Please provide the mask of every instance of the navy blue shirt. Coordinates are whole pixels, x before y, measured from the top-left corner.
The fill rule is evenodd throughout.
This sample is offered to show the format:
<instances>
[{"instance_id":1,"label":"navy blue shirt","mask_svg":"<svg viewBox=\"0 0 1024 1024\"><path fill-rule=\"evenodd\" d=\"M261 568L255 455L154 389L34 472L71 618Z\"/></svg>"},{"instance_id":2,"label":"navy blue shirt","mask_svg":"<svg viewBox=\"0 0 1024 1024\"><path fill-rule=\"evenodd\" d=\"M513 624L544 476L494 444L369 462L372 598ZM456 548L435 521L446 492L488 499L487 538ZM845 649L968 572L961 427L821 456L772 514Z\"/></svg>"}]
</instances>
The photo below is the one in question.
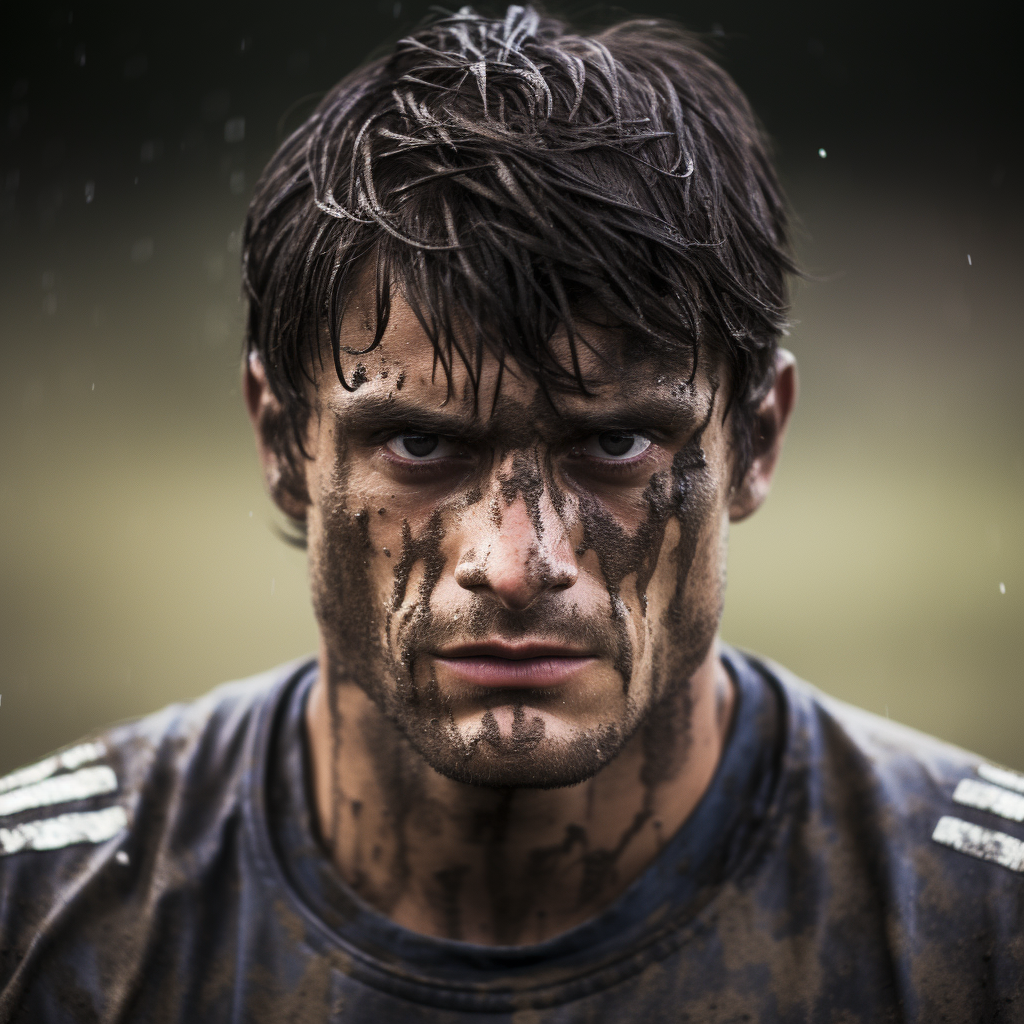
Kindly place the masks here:
<instances>
[{"instance_id":1,"label":"navy blue shirt","mask_svg":"<svg viewBox=\"0 0 1024 1024\"><path fill-rule=\"evenodd\" d=\"M903 727L826 698L779 668L724 647L723 659L738 688L734 724L713 781L694 812L645 872L600 916L536 946L488 947L418 935L389 921L361 901L339 878L317 837L311 806L302 708L316 673L313 662L293 664L115 729L0 780L0 1021L349 1022L454 1022L863 1021L1024 1021L1024 777Z\"/></svg>"}]
</instances>

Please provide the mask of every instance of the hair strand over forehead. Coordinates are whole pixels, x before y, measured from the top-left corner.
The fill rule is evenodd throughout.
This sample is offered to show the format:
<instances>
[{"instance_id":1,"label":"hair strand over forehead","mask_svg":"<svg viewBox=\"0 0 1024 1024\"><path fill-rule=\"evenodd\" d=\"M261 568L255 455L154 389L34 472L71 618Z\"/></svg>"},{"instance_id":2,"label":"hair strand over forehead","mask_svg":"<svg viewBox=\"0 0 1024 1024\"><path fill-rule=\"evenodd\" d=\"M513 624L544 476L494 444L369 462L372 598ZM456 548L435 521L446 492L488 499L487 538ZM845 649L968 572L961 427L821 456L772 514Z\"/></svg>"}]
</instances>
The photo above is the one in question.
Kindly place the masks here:
<instances>
[{"instance_id":1,"label":"hair strand over forehead","mask_svg":"<svg viewBox=\"0 0 1024 1024\"><path fill-rule=\"evenodd\" d=\"M665 21L631 20L587 36L529 7L510 6L502 19L485 18L468 8L435 14L389 53L358 69L327 94L309 119L283 143L256 186L245 229L243 265L249 308L246 349L257 353L286 412L298 450L324 348L329 343L338 380L351 391L342 366L341 323L358 274L372 265L376 291L374 335L360 355L377 348L387 328L394 288L410 303L449 383L457 361L464 365L475 388L487 354L535 376L542 386L587 388L579 357L588 315L622 327L631 354L667 358L692 376L705 353L728 369L741 473L749 460L753 411L771 382L775 346L787 320L786 276L793 271L785 206L760 129L743 95L691 35ZM560 326L568 336L568 362L550 343Z\"/></svg>"}]
</instances>

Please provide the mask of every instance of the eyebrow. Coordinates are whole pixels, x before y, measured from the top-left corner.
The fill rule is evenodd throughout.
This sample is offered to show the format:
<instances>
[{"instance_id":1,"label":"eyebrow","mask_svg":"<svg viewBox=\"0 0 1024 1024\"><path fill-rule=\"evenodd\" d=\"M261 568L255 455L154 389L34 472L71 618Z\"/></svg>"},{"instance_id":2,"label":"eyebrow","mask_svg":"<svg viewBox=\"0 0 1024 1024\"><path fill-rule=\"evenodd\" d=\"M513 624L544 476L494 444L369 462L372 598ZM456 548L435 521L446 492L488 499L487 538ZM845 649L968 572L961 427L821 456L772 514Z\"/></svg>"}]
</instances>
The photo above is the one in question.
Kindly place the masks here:
<instances>
[{"instance_id":1,"label":"eyebrow","mask_svg":"<svg viewBox=\"0 0 1024 1024\"><path fill-rule=\"evenodd\" d=\"M415 426L429 433L454 434L482 431L482 425L479 418L467 412L456 410L429 408L392 395L366 393L349 397L340 416L345 429L362 432L378 432L386 428Z\"/></svg>"},{"instance_id":2,"label":"eyebrow","mask_svg":"<svg viewBox=\"0 0 1024 1024\"><path fill-rule=\"evenodd\" d=\"M472 409L429 408L395 395L368 392L349 397L341 417L345 431L367 434L413 428L431 433L481 441L507 431L508 417L503 415L500 401L496 414L485 419ZM590 408L561 410L548 405L540 411L530 410L539 428L554 433L581 435L614 428L654 429L666 432L686 432L696 427L706 417L706 411L685 397L672 398L652 396L639 401L628 398L612 399L600 409ZM515 425L522 429L525 425L520 418Z\"/></svg>"}]
</instances>

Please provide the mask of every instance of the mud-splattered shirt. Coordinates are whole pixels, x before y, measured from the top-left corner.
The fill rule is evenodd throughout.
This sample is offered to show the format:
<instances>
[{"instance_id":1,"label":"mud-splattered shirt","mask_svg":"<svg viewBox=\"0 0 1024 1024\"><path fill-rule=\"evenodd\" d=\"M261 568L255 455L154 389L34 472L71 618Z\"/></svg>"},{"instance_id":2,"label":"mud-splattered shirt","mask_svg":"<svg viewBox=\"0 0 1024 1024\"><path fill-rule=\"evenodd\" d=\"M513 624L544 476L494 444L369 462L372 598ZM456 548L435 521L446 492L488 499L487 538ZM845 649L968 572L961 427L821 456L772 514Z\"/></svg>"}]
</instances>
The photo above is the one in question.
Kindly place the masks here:
<instances>
[{"instance_id":1,"label":"mud-splattered shirt","mask_svg":"<svg viewBox=\"0 0 1024 1024\"><path fill-rule=\"evenodd\" d=\"M363 905L337 877L314 834L306 774L302 710L316 667L294 664L109 732L0 780L0 1021L56 1021L295 1022L533 1022L918 1021L1024 1021L1024 778L909 730L829 699L779 669L726 648L722 656L737 685L738 705L729 740L712 784L693 814L645 872L605 913L539 946L492 948L412 934Z\"/></svg>"}]
</instances>

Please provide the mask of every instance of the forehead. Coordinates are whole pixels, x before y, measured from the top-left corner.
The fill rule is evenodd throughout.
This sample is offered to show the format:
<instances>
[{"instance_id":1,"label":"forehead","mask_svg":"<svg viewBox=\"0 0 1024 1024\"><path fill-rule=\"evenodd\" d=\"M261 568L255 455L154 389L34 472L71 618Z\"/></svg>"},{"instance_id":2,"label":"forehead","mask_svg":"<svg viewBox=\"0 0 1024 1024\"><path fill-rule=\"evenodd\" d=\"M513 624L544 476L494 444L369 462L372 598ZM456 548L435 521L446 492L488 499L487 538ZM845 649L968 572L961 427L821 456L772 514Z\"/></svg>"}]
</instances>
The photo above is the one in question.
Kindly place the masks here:
<instances>
[{"instance_id":1,"label":"forehead","mask_svg":"<svg viewBox=\"0 0 1024 1024\"><path fill-rule=\"evenodd\" d=\"M346 381L354 390L347 392L330 372L321 376L318 386L320 400L346 419L363 421L414 412L495 425L526 416L531 424L546 424L555 430L566 421L613 414L616 420L657 421L651 425L680 428L706 405L711 386L704 372L691 376L690 362L646 352L626 332L608 324L598 308L581 310L574 354L565 327L557 329L549 348L568 375L576 369L585 384L584 390L569 376L539 383L536 374L511 361L503 362L485 347L478 352L465 344L470 332L453 331L453 347L439 357L417 313L401 294L393 294L388 322L379 344L370 350L376 331L376 300L372 285L356 289L347 305L339 336Z\"/></svg>"}]
</instances>

